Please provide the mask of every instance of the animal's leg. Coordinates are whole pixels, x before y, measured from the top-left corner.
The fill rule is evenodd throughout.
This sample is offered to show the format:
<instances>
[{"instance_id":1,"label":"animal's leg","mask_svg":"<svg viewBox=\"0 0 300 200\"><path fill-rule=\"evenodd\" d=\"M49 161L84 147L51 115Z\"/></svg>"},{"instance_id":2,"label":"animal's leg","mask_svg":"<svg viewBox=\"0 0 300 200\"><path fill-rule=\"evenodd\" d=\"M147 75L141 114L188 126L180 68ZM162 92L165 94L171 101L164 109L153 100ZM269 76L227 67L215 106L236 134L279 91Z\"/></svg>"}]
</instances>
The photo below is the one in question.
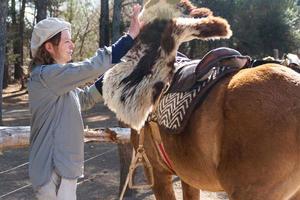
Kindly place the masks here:
<instances>
[{"instance_id":1,"label":"animal's leg","mask_svg":"<svg viewBox=\"0 0 300 200\"><path fill-rule=\"evenodd\" d=\"M162 171L160 171L154 168L153 170L154 178L154 185L152 189L154 194L156 198L156 200L176 200L174 190L173 191L172 175L166 173Z\"/></svg>"},{"instance_id":2,"label":"animal's leg","mask_svg":"<svg viewBox=\"0 0 300 200\"><path fill-rule=\"evenodd\" d=\"M183 196L183 200L199 200L200 198L200 190L193 187L187 184L183 181L181 181L182 187Z\"/></svg>"}]
</instances>

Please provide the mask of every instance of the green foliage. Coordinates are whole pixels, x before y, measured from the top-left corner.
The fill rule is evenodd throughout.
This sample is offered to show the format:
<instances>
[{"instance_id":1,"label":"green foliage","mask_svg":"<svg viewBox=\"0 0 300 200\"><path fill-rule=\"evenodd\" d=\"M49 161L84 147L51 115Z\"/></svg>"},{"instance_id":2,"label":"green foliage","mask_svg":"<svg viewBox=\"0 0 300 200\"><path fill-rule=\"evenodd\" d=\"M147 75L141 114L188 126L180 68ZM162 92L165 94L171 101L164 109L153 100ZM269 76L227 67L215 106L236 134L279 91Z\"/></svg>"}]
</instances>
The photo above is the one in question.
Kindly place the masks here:
<instances>
[{"instance_id":1,"label":"green foliage","mask_svg":"<svg viewBox=\"0 0 300 200\"><path fill-rule=\"evenodd\" d=\"M213 48L221 46L228 46L236 49L245 54L260 58L268 55L272 55L274 47L279 49L281 55L288 52L293 52L300 49L300 13L299 8L300 4L300 0L196 0L192 1L195 5L207 7L211 9L216 16L221 16L227 19L231 25L233 32L233 37L229 40L203 42L195 41L188 44L184 44L181 48L182 51L192 57L198 58ZM62 17L71 22L72 26L72 37L76 46L74 56L75 61L81 60L93 55L98 46L99 34L100 1L90 0L51 0L48 9L49 16L55 16ZM29 44L33 26L34 0L28 0L26 5L27 7L27 14L25 14L24 57L26 66L29 62ZM18 31L14 29L10 26L12 22L11 14L7 17L8 27L8 43L7 60L12 66L16 55L13 54L11 48L13 40L18 37ZM122 0L121 27L122 32L128 28L129 24L130 6L138 0ZM19 12L19 1L16 1L16 14L18 20ZM110 1L110 20L112 15L112 1ZM166 0L174 2L178 0Z\"/></svg>"},{"instance_id":2,"label":"green foliage","mask_svg":"<svg viewBox=\"0 0 300 200\"><path fill-rule=\"evenodd\" d=\"M257 57L262 57L268 55L272 55L273 49L279 49L280 53L292 52L300 48L300 19L299 8L297 5L297 0L203 0L199 1L194 1L195 4L210 8L217 16L221 16L227 19L231 25L233 32L233 36L229 41L223 42L213 42L214 46L226 45L237 49L243 53Z\"/></svg>"},{"instance_id":3,"label":"green foliage","mask_svg":"<svg viewBox=\"0 0 300 200\"><path fill-rule=\"evenodd\" d=\"M80 61L88 57L93 56L95 52L98 47L98 35L100 11L99 5L95 5L93 0L67 0L64 5L60 9L61 12L60 17L61 17L68 21L72 24L72 39L75 44L75 49L73 57L74 61Z\"/></svg>"}]
</instances>

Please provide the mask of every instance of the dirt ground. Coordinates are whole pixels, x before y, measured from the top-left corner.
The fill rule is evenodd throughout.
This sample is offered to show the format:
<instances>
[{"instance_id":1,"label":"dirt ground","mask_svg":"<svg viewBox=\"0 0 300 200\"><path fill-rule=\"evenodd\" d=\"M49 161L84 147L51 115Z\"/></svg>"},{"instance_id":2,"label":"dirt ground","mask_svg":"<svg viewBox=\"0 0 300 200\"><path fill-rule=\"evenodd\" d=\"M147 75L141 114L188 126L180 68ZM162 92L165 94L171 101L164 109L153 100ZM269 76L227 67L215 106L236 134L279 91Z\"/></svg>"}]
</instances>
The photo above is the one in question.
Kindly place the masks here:
<instances>
[{"instance_id":1,"label":"dirt ground","mask_svg":"<svg viewBox=\"0 0 300 200\"><path fill-rule=\"evenodd\" d=\"M100 143L87 143L85 146L85 177L78 180L78 187L77 192L78 200L105 200L118 199L120 170L118 148L116 144ZM23 149L8 150L0 154L0 200L34 200L33 190L29 181L28 174L28 148L21 148ZM28 126L30 121L30 114L28 108L28 96L26 91L19 91L19 85L10 85L9 88L5 89L3 95L3 126ZM119 125L113 113L108 110L104 105L98 104L93 109L83 113L84 123L91 128L102 127L114 127ZM125 199L141 199L148 200L155 199L151 190L135 191L133 196ZM201 199L208 200L223 200L227 199L224 193L218 193L201 192ZM182 197L180 182L178 178L174 176L174 186L177 198L180 200Z\"/></svg>"}]
</instances>

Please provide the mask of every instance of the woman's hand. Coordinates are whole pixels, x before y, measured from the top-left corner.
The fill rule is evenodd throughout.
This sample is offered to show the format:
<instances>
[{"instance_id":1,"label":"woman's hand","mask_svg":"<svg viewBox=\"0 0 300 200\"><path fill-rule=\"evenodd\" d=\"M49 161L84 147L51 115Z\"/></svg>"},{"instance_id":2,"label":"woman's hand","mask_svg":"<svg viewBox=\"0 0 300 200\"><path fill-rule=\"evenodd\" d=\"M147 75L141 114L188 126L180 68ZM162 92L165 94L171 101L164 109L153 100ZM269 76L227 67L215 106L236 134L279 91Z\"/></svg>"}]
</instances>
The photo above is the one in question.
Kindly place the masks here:
<instances>
[{"instance_id":1,"label":"woman's hand","mask_svg":"<svg viewBox=\"0 0 300 200\"><path fill-rule=\"evenodd\" d=\"M133 13L131 17L131 21L128 33L133 39L135 39L139 33L141 28L142 24L139 20L139 17L138 17L141 11L141 6L139 5L134 5L133 8Z\"/></svg>"}]
</instances>

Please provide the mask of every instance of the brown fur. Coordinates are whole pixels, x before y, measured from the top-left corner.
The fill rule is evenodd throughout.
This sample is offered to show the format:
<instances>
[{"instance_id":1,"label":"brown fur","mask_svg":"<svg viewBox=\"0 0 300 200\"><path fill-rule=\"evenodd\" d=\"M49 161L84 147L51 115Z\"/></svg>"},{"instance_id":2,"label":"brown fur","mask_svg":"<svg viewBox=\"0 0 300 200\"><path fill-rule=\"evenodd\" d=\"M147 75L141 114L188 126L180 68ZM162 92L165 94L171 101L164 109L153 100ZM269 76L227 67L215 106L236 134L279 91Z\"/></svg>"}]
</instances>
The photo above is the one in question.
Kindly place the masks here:
<instances>
[{"instance_id":1,"label":"brown fur","mask_svg":"<svg viewBox=\"0 0 300 200\"><path fill-rule=\"evenodd\" d=\"M217 33L221 33L221 35L226 35L228 32L226 25L225 26L225 19L217 17L207 17L209 18L204 18L203 21L206 22L198 26L197 27L198 30L201 30L200 34L197 36L202 37L206 37L209 35L215 34ZM223 26L220 26L220 24L224 24Z\"/></svg>"},{"instance_id":2,"label":"brown fur","mask_svg":"<svg viewBox=\"0 0 300 200\"><path fill-rule=\"evenodd\" d=\"M189 0L182 0L178 3L178 7L179 7L183 10L182 12L186 13L190 16L192 17L199 18L211 16L213 16L213 12L208 8L203 8L205 7L198 8L192 4Z\"/></svg>"},{"instance_id":3,"label":"brown fur","mask_svg":"<svg viewBox=\"0 0 300 200\"><path fill-rule=\"evenodd\" d=\"M195 110L185 130L179 135L173 135L162 130L159 132L167 152L173 164L173 168L178 176L191 187L212 191L218 191L225 190L231 200L300 200L300 122L300 75L288 68L274 64L268 64L254 68L242 70L235 75L225 79L214 88L200 107ZM156 173L160 176L156 179L154 192L157 199L163 199L174 200L169 179L170 173L167 168L163 167L154 146L149 127L145 125L145 146ZM167 199L162 192L163 188L168 188L169 195ZM185 199L200 199L196 196ZM194 190L188 194L195 194ZM132 142L137 145L136 139ZM136 137L133 133L132 138Z\"/></svg>"},{"instance_id":4,"label":"brown fur","mask_svg":"<svg viewBox=\"0 0 300 200\"><path fill-rule=\"evenodd\" d=\"M189 12L190 12L195 9L198 8L192 4L189 0L182 0L179 2L179 6L185 7Z\"/></svg>"}]
</instances>

